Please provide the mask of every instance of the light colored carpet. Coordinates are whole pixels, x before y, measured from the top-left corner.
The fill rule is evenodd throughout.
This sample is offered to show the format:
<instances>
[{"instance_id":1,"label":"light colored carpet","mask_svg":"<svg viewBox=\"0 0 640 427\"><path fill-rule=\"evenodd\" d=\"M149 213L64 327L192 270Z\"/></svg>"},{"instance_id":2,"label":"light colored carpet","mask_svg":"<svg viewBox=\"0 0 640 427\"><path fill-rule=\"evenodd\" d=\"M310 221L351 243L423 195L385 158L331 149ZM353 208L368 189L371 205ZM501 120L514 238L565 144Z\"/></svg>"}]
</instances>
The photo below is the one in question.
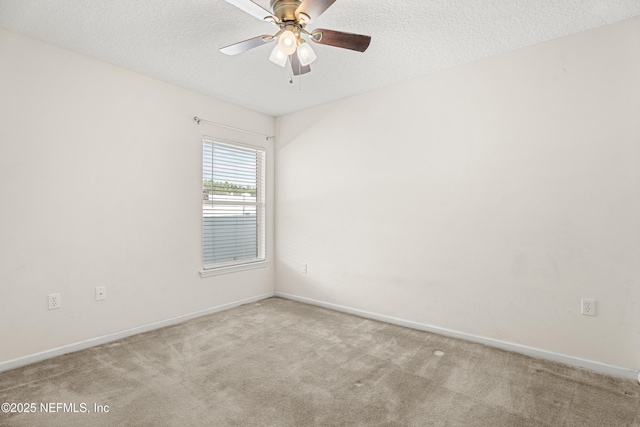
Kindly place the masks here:
<instances>
[{"instance_id":1,"label":"light colored carpet","mask_svg":"<svg viewBox=\"0 0 640 427\"><path fill-rule=\"evenodd\" d=\"M0 374L0 402L37 403L36 413L0 414L0 426L411 426L640 426L640 386L634 381L617 379L472 343L396 326L277 298L269 299L175 325ZM88 413L41 412L40 403L72 403L79 412L85 403ZM93 413L94 404L109 405L109 413Z\"/></svg>"}]
</instances>

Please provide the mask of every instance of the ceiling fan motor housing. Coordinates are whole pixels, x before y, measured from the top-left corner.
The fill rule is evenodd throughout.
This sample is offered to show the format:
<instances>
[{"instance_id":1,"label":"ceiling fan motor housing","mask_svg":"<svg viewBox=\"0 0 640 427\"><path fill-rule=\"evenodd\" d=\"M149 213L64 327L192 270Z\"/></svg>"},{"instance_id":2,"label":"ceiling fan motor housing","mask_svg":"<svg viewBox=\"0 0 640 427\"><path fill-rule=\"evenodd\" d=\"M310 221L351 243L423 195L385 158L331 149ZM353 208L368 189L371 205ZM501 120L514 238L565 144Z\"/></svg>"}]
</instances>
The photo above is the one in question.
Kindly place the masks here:
<instances>
[{"instance_id":1,"label":"ceiling fan motor housing","mask_svg":"<svg viewBox=\"0 0 640 427\"><path fill-rule=\"evenodd\" d=\"M274 15L282 22L287 21L296 21L295 13L299 6L302 1L296 0L271 0L270 7Z\"/></svg>"}]
</instances>

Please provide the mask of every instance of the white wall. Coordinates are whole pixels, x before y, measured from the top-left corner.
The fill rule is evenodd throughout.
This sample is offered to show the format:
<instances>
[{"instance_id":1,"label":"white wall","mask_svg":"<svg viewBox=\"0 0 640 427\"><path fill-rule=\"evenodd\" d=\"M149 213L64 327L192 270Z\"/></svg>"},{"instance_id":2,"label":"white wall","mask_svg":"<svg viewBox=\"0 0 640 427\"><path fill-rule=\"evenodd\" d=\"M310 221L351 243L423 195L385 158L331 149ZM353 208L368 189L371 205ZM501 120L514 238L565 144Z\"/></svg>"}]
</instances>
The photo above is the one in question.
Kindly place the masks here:
<instances>
[{"instance_id":1,"label":"white wall","mask_svg":"<svg viewBox=\"0 0 640 427\"><path fill-rule=\"evenodd\" d=\"M203 134L267 147L268 170L273 171L273 144L262 139L193 123L193 115L267 134L274 134L274 118L234 106L151 78L0 29L0 326L0 363L66 345L273 292L273 267L201 279L201 147ZM61 292L62 309L47 310L47 294ZM94 302L94 287L106 285L108 298L105 302ZM267 177L269 194L273 196L273 173ZM269 242L273 242L273 222L268 227ZM268 200L269 214L273 218L273 197ZM273 257L273 245L268 246L269 256Z\"/></svg>"},{"instance_id":2,"label":"white wall","mask_svg":"<svg viewBox=\"0 0 640 427\"><path fill-rule=\"evenodd\" d=\"M276 152L276 290L283 293L595 361L637 371L640 366L640 48L640 18L636 18L278 118ZM598 317L580 316L580 298L595 298L598 302ZM301 264L308 263L308 274L301 274Z\"/></svg>"}]
</instances>

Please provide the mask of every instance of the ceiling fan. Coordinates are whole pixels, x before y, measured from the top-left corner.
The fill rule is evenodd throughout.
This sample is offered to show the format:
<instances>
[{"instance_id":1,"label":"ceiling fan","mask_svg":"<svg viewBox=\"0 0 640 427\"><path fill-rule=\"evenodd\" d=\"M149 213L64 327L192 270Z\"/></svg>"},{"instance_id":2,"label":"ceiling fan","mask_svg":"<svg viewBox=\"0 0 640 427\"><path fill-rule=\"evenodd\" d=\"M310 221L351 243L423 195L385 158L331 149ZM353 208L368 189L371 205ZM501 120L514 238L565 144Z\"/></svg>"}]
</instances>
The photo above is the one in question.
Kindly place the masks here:
<instances>
[{"instance_id":1,"label":"ceiling fan","mask_svg":"<svg viewBox=\"0 0 640 427\"><path fill-rule=\"evenodd\" d=\"M263 35L246 40L221 48L221 52L228 55L235 55L265 44L278 40L269 58L274 63L282 67L289 61L294 75L306 74L311 71L310 65L316 58L315 52L302 36L303 34L315 43L363 52L368 48L371 40L370 36L325 29L316 29L310 32L305 29L306 25L316 19L337 0L270 0L270 11L250 0L225 0L229 3L237 7L258 19L271 22L280 28L275 35Z\"/></svg>"}]
</instances>

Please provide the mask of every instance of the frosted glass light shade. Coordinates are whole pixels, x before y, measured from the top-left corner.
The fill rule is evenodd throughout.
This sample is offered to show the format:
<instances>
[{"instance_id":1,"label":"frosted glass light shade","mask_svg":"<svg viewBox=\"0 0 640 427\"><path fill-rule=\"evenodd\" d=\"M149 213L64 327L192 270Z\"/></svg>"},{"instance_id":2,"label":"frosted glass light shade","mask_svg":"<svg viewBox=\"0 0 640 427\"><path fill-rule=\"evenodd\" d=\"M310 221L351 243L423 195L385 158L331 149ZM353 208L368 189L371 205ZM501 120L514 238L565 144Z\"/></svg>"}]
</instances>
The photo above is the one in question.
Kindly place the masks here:
<instances>
[{"instance_id":1,"label":"frosted glass light shade","mask_svg":"<svg viewBox=\"0 0 640 427\"><path fill-rule=\"evenodd\" d=\"M301 66L306 66L310 64L315 61L317 57L315 53L309 44L303 41L298 48L298 55Z\"/></svg>"},{"instance_id":2,"label":"frosted glass light shade","mask_svg":"<svg viewBox=\"0 0 640 427\"><path fill-rule=\"evenodd\" d=\"M287 61L288 57L288 56L281 51L278 45L276 45L272 51L269 60L274 63L282 67L284 67Z\"/></svg>"},{"instance_id":3,"label":"frosted glass light shade","mask_svg":"<svg viewBox=\"0 0 640 427\"><path fill-rule=\"evenodd\" d=\"M294 33L289 30L285 30L281 35L278 42L278 46L280 50L286 55L292 55L296 51L297 43L297 39Z\"/></svg>"}]
</instances>

